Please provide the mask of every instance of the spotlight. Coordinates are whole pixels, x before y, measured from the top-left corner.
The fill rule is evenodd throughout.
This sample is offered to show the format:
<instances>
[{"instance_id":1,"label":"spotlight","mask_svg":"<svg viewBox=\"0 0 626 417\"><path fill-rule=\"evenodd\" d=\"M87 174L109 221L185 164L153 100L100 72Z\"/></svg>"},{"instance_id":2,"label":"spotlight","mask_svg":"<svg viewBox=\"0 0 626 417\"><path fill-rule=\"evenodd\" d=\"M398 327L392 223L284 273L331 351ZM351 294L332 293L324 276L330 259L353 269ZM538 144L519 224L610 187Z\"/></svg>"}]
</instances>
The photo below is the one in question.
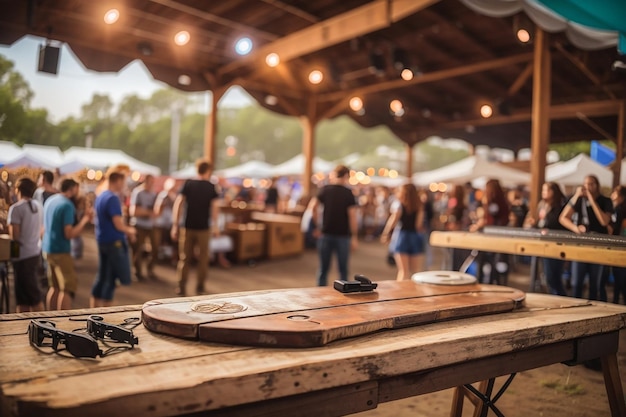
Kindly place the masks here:
<instances>
[{"instance_id":1,"label":"spotlight","mask_svg":"<svg viewBox=\"0 0 626 417\"><path fill-rule=\"evenodd\" d=\"M119 19L120 15L119 10L115 9L110 9L105 13L104 18L104 22L107 24L114 24Z\"/></svg>"},{"instance_id":2,"label":"spotlight","mask_svg":"<svg viewBox=\"0 0 626 417\"><path fill-rule=\"evenodd\" d=\"M401 74L401 78L406 81L409 81L413 79L414 75L412 70L407 68L406 68L402 70Z\"/></svg>"},{"instance_id":3,"label":"spotlight","mask_svg":"<svg viewBox=\"0 0 626 417\"><path fill-rule=\"evenodd\" d=\"M409 69L410 66L408 61L407 54L405 50L401 48L394 48L392 52L392 57L394 68L399 71L401 71L405 69Z\"/></svg>"},{"instance_id":4,"label":"spotlight","mask_svg":"<svg viewBox=\"0 0 626 417\"><path fill-rule=\"evenodd\" d=\"M493 108L488 104L483 104L480 108L480 113L483 118L488 118L492 116L493 114Z\"/></svg>"},{"instance_id":5,"label":"spotlight","mask_svg":"<svg viewBox=\"0 0 626 417\"><path fill-rule=\"evenodd\" d=\"M174 41L176 45L183 46L187 44L190 40L190 35L188 31L182 30L177 33L174 37Z\"/></svg>"},{"instance_id":6,"label":"spotlight","mask_svg":"<svg viewBox=\"0 0 626 417\"><path fill-rule=\"evenodd\" d=\"M235 44L235 50L237 54L242 55L246 55L250 53L253 47L253 43L251 39L247 37L243 37L243 38L238 39Z\"/></svg>"},{"instance_id":7,"label":"spotlight","mask_svg":"<svg viewBox=\"0 0 626 417\"><path fill-rule=\"evenodd\" d=\"M403 109L403 105L401 101L397 99L395 99L390 102L390 109L394 114L399 112L399 111Z\"/></svg>"},{"instance_id":8,"label":"spotlight","mask_svg":"<svg viewBox=\"0 0 626 417\"><path fill-rule=\"evenodd\" d=\"M314 70L312 71L311 71L308 78L310 83L316 85L320 83L323 79L323 73L319 70Z\"/></svg>"},{"instance_id":9,"label":"spotlight","mask_svg":"<svg viewBox=\"0 0 626 417\"><path fill-rule=\"evenodd\" d=\"M380 51L370 53L370 62L369 71L374 74L380 77L384 75L386 65L384 57Z\"/></svg>"},{"instance_id":10,"label":"spotlight","mask_svg":"<svg viewBox=\"0 0 626 417\"><path fill-rule=\"evenodd\" d=\"M626 55L620 55L613 63L611 67L613 71L626 74Z\"/></svg>"},{"instance_id":11,"label":"spotlight","mask_svg":"<svg viewBox=\"0 0 626 417\"><path fill-rule=\"evenodd\" d=\"M513 26L513 31L518 41L524 44L529 44L532 40L532 35L534 27L530 20L522 13L520 13L514 17Z\"/></svg>"},{"instance_id":12,"label":"spotlight","mask_svg":"<svg viewBox=\"0 0 626 417\"><path fill-rule=\"evenodd\" d=\"M361 98L355 96L350 99L349 104L350 108L355 112L356 112L360 111L363 107L363 102Z\"/></svg>"},{"instance_id":13,"label":"spotlight","mask_svg":"<svg viewBox=\"0 0 626 417\"><path fill-rule=\"evenodd\" d=\"M147 42L140 42L137 44L137 48L140 53L145 56L149 56L153 54L153 50L151 44Z\"/></svg>"},{"instance_id":14,"label":"spotlight","mask_svg":"<svg viewBox=\"0 0 626 417\"><path fill-rule=\"evenodd\" d=\"M278 100L276 96L272 95L267 95L264 100L267 105L273 106L277 104L278 102Z\"/></svg>"},{"instance_id":15,"label":"spotlight","mask_svg":"<svg viewBox=\"0 0 626 417\"><path fill-rule=\"evenodd\" d=\"M178 84L184 86L189 86L191 83L191 78L189 75L185 74L181 74L178 78Z\"/></svg>"},{"instance_id":16,"label":"spotlight","mask_svg":"<svg viewBox=\"0 0 626 417\"><path fill-rule=\"evenodd\" d=\"M278 54L275 53L271 53L266 56L266 64L270 67L276 67L280 62L280 58Z\"/></svg>"}]
</instances>

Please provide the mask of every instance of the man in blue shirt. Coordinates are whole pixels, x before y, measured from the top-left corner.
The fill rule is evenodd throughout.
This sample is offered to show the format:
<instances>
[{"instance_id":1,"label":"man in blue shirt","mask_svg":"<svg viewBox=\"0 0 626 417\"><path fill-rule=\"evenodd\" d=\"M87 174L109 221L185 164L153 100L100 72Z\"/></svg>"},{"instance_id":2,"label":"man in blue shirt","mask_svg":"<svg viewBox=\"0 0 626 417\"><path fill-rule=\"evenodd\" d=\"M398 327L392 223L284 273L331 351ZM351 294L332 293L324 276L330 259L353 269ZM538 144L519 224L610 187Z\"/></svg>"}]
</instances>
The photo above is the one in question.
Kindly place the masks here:
<instances>
[{"instance_id":1,"label":"man in blue shirt","mask_svg":"<svg viewBox=\"0 0 626 417\"><path fill-rule=\"evenodd\" d=\"M61 192L49 197L44 205L44 233L42 241L42 251L47 264L47 271L49 283L49 289L46 299L48 308L52 310L63 310L72 308L72 303L77 287L77 279L74 269L74 264L71 255L71 245L70 240L80 235L85 225L93 219L93 211L88 208L79 222L75 225L75 207L71 199L79 193L79 185L74 179L64 179L61 184Z\"/></svg>"},{"instance_id":2,"label":"man in blue shirt","mask_svg":"<svg viewBox=\"0 0 626 417\"><path fill-rule=\"evenodd\" d=\"M108 188L97 197L95 203L96 216L95 225L95 232L99 257L99 268L92 289L90 301L90 307L111 306L117 278L123 286L131 284L131 273L128 241L127 237L133 242L136 236L136 231L134 227L127 226L124 222L121 203L119 196L125 187L125 173L114 171L108 175Z\"/></svg>"}]
</instances>

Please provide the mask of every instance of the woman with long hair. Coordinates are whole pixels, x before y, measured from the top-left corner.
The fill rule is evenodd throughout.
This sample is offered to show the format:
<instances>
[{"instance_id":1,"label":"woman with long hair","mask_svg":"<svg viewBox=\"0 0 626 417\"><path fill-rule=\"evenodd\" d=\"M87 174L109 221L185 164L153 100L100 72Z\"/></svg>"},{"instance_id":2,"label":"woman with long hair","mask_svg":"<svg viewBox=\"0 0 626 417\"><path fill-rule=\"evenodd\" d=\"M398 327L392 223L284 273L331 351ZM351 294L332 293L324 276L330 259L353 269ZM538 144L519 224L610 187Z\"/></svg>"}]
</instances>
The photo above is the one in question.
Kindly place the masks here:
<instances>
[{"instance_id":1,"label":"woman with long hair","mask_svg":"<svg viewBox=\"0 0 626 417\"><path fill-rule=\"evenodd\" d=\"M504 226L508 225L509 221L510 208L504 192L498 180L493 179L487 181L477 216L477 222L471 225L469 231L474 232L482 230L484 226ZM508 255L499 253L492 253L480 252L477 258L477 267L478 271L477 276L478 281L482 283L484 275L489 275L489 283L497 282L499 284L506 285L508 278Z\"/></svg>"},{"instance_id":2,"label":"woman with long hair","mask_svg":"<svg viewBox=\"0 0 626 417\"><path fill-rule=\"evenodd\" d=\"M535 213L530 212L524 223L524 227L532 227L542 229L565 230L558 220L563 207L566 203L566 198L558 184L554 182L547 182L542 185L541 199L539 202ZM564 296L567 295L562 279L564 263L563 259L546 258L542 258L543 271L551 294Z\"/></svg>"},{"instance_id":3,"label":"woman with long hair","mask_svg":"<svg viewBox=\"0 0 626 417\"><path fill-rule=\"evenodd\" d=\"M399 224L399 229L397 238L394 246L392 250L398 271L397 272L397 280L401 281L405 279L410 278L413 273L423 270L425 249L423 237L420 233L424 227L424 214L423 205L413 184L405 184L398 189L398 204L392 209L392 213L386 224L381 237L382 243L388 243L393 230Z\"/></svg>"}]
</instances>

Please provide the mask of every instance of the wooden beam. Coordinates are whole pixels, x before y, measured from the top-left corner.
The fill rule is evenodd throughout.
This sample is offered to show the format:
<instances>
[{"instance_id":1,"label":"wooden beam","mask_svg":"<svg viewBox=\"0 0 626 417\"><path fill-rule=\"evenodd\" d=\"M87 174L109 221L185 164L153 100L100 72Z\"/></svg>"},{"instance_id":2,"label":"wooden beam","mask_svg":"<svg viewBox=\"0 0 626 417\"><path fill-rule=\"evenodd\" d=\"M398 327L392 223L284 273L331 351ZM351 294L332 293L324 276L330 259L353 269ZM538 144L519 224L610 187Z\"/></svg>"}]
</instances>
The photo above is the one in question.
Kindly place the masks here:
<instances>
[{"instance_id":1,"label":"wooden beam","mask_svg":"<svg viewBox=\"0 0 626 417\"><path fill-rule=\"evenodd\" d=\"M576 119L579 112L589 117L599 117L616 115L620 110L621 102L618 100L607 100L603 101L572 103L557 105L552 105L548 110L550 120ZM497 115L486 119L482 118L450 122L437 124L437 128L444 130L462 129L469 125L476 126L488 126L513 123L525 122L531 120L532 116L531 110L524 110L507 116Z\"/></svg>"},{"instance_id":2,"label":"wooden beam","mask_svg":"<svg viewBox=\"0 0 626 417\"><path fill-rule=\"evenodd\" d=\"M383 82L347 91L334 92L320 95L320 101L334 101L346 95L363 95L382 92L399 88L405 88L409 86L426 83L444 80L451 78L492 70L508 66L531 61L533 57L532 53L525 53L523 54L465 65L424 74L415 77L411 80L407 81L401 79Z\"/></svg>"},{"instance_id":3,"label":"wooden beam","mask_svg":"<svg viewBox=\"0 0 626 417\"><path fill-rule=\"evenodd\" d=\"M266 55L273 52L279 55L281 62L285 62L329 47L337 44L384 28L439 1L440 0L375 0L365 5L318 23L274 41L259 48L254 52L221 67L218 74L223 75L243 66L257 61L263 66ZM172 0L151 0L168 2Z\"/></svg>"},{"instance_id":4,"label":"wooden beam","mask_svg":"<svg viewBox=\"0 0 626 417\"><path fill-rule=\"evenodd\" d=\"M533 89L532 103L531 144L532 157L530 163L530 207L534 211L541 198L541 189L545 179L546 154L550 140L550 115L551 89L551 56L548 41L548 34L538 27L535 29L534 50Z\"/></svg>"},{"instance_id":5,"label":"wooden beam","mask_svg":"<svg viewBox=\"0 0 626 417\"><path fill-rule=\"evenodd\" d=\"M313 15L301 9L285 3L281 1L277 0L261 0L264 2L289 13L295 16L297 16L312 23L317 23L320 19Z\"/></svg>"},{"instance_id":6,"label":"wooden beam","mask_svg":"<svg viewBox=\"0 0 626 417\"><path fill-rule=\"evenodd\" d=\"M209 22L216 23L220 25L240 31L243 33L249 33L256 37L264 39L267 41L273 41L278 37L274 34L256 29L246 25L206 12L205 11L188 6L175 0L150 0L150 1L161 5L198 18Z\"/></svg>"},{"instance_id":7,"label":"wooden beam","mask_svg":"<svg viewBox=\"0 0 626 417\"><path fill-rule=\"evenodd\" d=\"M606 88L605 87L602 82L587 66L584 62L577 57L566 50L559 42L555 44L556 49L581 71L593 84L597 86L601 86L603 90L610 98L615 99L616 97L614 93Z\"/></svg>"},{"instance_id":8,"label":"wooden beam","mask_svg":"<svg viewBox=\"0 0 626 417\"><path fill-rule=\"evenodd\" d=\"M511 97L518 93L521 88L526 82L533 72L533 63L529 62L527 65L517 78L509 88L507 92L507 96Z\"/></svg>"},{"instance_id":9,"label":"wooden beam","mask_svg":"<svg viewBox=\"0 0 626 417\"><path fill-rule=\"evenodd\" d=\"M577 118L582 121L594 130L599 133L606 139L614 142L617 140L613 136L601 127L587 117L585 114L578 112L576 115Z\"/></svg>"}]
</instances>

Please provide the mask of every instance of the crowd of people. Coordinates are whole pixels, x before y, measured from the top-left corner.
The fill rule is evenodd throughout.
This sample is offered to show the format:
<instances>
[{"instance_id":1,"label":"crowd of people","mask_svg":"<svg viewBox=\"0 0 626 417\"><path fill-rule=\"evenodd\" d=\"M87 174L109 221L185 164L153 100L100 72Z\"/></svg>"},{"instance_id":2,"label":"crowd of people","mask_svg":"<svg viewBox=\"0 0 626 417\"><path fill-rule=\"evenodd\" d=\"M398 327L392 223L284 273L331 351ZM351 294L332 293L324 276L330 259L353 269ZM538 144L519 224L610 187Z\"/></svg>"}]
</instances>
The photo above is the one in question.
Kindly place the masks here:
<instances>
[{"instance_id":1,"label":"crowd of people","mask_svg":"<svg viewBox=\"0 0 626 417\"><path fill-rule=\"evenodd\" d=\"M154 176L147 175L135 187L129 187L127 166L112 167L90 197L80 192L81 184L71 178L55 180L53 172L42 171L37 183L26 177L16 179L8 205L6 226L11 238L20 243L19 256L12 259L15 281L16 312L70 308L78 285L73 261L81 256L81 234L87 225L93 224L98 248L98 270L92 285L90 307L111 306L117 284L130 285L133 280L158 279L154 269L165 245L171 249L168 256L176 265L177 295L186 296L189 270L193 262L197 275L195 294L204 294L209 262L209 241L222 233L223 223L219 208L226 201L257 202L262 210L273 213L291 212L301 216L306 237L317 248L319 260L317 284L325 287L332 267L332 256L336 257L339 279L348 280L350 252L358 249L358 242L379 240L388 247L388 262L397 268L396 280L408 280L415 273L431 269L459 270L468 253L454 249L441 265L434 265L428 241L431 230L479 232L486 226L506 226L570 231L574 233L599 233L626 236L626 188L618 185L608 197L602 194L597 178L590 174L568 199L559 184L549 182L543 185L538 207L528 207L527 197L521 187L506 191L496 179L488 180L483 189L475 189L469 184L452 186L447 192L432 193L408 183L394 188L383 186L349 186L350 169L338 165L307 199L290 183L286 190L295 190L296 196L285 192L285 183L275 178L265 188L221 187L211 181L213 166L202 159L197 164L197 177L180 183L170 178L157 189ZM579 262L568 263L558 259L542 259L540 263L547 290L553 294L607 301L606 287L611 275L614 283L613 302L626 301L626 268ZM512 255L481 252L474 263L479 282L506 284ZM45 272L46 295L42 294L41 269ZM220 265L230 265L224 254L219 254ZM570 272L571 282L564 282L565 271Z\"/></svg>"}]
</instances>

